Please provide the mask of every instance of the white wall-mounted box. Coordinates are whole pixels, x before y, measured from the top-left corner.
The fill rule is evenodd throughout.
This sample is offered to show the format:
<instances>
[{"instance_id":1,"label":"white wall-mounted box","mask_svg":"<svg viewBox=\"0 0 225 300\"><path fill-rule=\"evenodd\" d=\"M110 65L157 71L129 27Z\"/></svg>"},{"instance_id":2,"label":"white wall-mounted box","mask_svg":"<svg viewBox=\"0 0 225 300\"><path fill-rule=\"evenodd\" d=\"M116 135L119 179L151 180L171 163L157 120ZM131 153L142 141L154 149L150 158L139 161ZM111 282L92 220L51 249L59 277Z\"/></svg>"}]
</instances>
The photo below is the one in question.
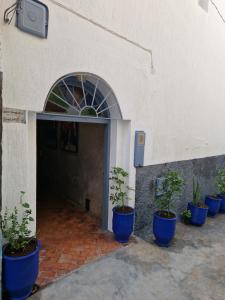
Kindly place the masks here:
<instances>
[{"instance_id":1,"label":"white wall-mounted box","mask_svg":"<svg viewBox=\"0 0 225 300\"><path fill-rule=\"evenodd\" d=\"M206 11L207 12L208 12L209 2L209 0L198 0L198 2L200 6L201 8L202 6L202 9Z\"/></svg>"}]
</instances>

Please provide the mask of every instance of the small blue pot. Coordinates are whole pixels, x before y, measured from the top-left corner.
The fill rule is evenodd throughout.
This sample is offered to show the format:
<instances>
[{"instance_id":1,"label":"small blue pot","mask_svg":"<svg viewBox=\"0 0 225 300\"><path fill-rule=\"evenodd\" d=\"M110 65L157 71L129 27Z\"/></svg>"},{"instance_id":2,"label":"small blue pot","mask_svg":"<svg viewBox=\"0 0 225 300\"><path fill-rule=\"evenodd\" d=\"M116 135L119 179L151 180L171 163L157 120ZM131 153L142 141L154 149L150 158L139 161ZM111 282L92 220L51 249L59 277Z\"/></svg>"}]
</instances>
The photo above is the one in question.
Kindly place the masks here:
<instances>
[{"instance_id":1,"label":"small blue pot","mask_svg":"<svg viewBox=\"0 0 225 300\"><path fill-rule=\"evenodd\" d=\"M36 280L38 275L39 256L40 244L39 240L37 247L35 251L25 256L15 257L3 255L3 288L8 292L10 300L23 300L27 298L31 294L33 286Z\"/></svg>"},{"instance_id":2,"label":"small blue pot","mask_svg":"<svg viewBox=\"0 0 225 300\"><path fill-rule=\"evenodd\" d=\"M225 213L225 195L223 194L218 194L218 198L219 196L221 198L220 211L221 213Z\"/></svg>"},{"instance_id":3,"label":"small blue pot","mask_svg":"<svg viewBox=\"0 0 225 300\"><path fill-rule=\"evenodd\" d=\"M175 234L176 226L176 220L177 220L176 216L173 218L165 218L160 216L158 211L154 213L153 222L153 233L155 237L155 243L160 246L163 247L168 247L173 238Z\"/></svg>"},{"instance_id":4,"label":"small blue pot","mask_svg":"<svg viewBox=\"0 0 225 300\"><path fill-rule=\"evenodd\" d=\"M128 243L129 238L133 231L134 221L134 211L132 208L132 212L120 212L116 211L116 207L114 207L113 210L113 223L112 221L114 235L116 240L121 243Z\"/></svg>"},{"instance_id":5,"label":"small blue pot","mask_svg":"<svg viewBox=\"0 0 225 300\"><path fill-rule=\"evenodd\" d=\"M202 226L205 222L207 217L208 211L208 207L199 207L190 202L188 204L188 208L191 212L191 221L190 219L191 224L198 226Z\"/></svg>"},{"instance_id":6,"label":"small blue pot","mask_svg":"<svg viewBox=\"0 0 225 300\"><path fill-rule=\"evenodd\" d=\"M205 203L208 207L208 216L214 217L219 211L220 209L221 202L221 198L217 197L218 198L208 195L205 199Z\"/></svg>"}]
</instances>

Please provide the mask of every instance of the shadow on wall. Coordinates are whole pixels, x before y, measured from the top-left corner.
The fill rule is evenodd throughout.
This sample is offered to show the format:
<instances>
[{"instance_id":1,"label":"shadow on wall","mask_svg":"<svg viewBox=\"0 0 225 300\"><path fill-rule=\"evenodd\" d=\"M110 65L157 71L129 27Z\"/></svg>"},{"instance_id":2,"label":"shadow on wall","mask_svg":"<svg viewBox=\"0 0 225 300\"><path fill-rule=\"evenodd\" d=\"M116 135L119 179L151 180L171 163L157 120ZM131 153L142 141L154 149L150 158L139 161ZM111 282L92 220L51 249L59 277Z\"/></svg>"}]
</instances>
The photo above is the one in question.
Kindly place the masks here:
<instances>
[{"instance_id":1,"label":"shadow on wall","mask_svg":"<svg viewBox=\"0 0 225 300\"><path fill-rule=\"evenodd\" d=\"M203 197L207 194L212 194L216 192L215 183L215 179L218 169L222 168L225 164L225 155L210 157L198 159L175 162L144 167L142 168L137 168L136 173L136 182L135 219L135 232L147 226L151 225L153 213L158 209L155 206L155 187L156 178L160 177L165 172L168 170L174 170L181 174L185 182L183 193L177 201L177 207L176 211L178 215L187 207L187 203L192 200L192 193L193 175L199 182Z\"/></svg>"}]
</instances>

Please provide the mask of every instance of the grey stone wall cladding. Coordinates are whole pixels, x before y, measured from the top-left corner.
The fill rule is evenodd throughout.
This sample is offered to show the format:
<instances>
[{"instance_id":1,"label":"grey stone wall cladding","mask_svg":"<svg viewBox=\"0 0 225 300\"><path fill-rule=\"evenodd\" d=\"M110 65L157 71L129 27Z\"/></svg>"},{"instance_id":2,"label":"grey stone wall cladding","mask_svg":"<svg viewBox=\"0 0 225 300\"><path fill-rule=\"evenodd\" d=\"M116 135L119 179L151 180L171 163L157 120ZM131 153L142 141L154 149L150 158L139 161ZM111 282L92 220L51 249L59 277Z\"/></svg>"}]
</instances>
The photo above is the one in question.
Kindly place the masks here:
<instances>
[{"instance_id":1,"label":"grey stone wall cladding","mask_svg":"<svg viewBox=\"0 0 225 300\"><path fill-rule=\"evenodd\" d=\"M188 202L192 200L192 191L193 175L198 180L201 188L202 196L203 197L207 194L212 194L216 192L215 179L218 169L225 167L225 155L219 155L221 156L216 156L198 159L168 163L143 167L136 169L136 190L135 213L135 232L147 226L151 227L153 213L157 210L154 199L155 199L155 186L156 178L159 177L168 170L175 170L184 178L185 183L182 195L177 199L176 208L176 212L178 216L186 207Z\"/></svg>"}]
</instances>

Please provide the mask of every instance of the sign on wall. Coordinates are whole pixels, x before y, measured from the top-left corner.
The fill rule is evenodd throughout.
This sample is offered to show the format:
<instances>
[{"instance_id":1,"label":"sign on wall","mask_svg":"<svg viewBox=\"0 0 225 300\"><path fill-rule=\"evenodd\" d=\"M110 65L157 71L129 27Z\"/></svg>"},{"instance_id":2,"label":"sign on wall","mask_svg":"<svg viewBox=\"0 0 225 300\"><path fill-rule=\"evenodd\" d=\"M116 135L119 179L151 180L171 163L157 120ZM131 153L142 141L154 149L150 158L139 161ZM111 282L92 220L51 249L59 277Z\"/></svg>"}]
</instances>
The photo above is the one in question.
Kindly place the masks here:
<instances>
[{"instance_id":1,"label":"sign on wall","mask_svg":"<svg viewBox=\"0 0 225 300\"><path fill-rule=\"evenodd\" d=\"M145 141L145 132L143 131L136 131L135 134L135 139L134 156L134 166L137 167L142 167L144 164L144 159Z\"/></svg>"},{"instance_id":2,"label":"sign on wall","mask_svg":"<svg viewBox=\"0 0 225 300\"><path fill-rule=\"evenodd\" d=\"M3 108L3 122L12 123L21 123L25 124L26 122L26 112L23 110L8 108Z\"/></svg>"}]
</instances>

